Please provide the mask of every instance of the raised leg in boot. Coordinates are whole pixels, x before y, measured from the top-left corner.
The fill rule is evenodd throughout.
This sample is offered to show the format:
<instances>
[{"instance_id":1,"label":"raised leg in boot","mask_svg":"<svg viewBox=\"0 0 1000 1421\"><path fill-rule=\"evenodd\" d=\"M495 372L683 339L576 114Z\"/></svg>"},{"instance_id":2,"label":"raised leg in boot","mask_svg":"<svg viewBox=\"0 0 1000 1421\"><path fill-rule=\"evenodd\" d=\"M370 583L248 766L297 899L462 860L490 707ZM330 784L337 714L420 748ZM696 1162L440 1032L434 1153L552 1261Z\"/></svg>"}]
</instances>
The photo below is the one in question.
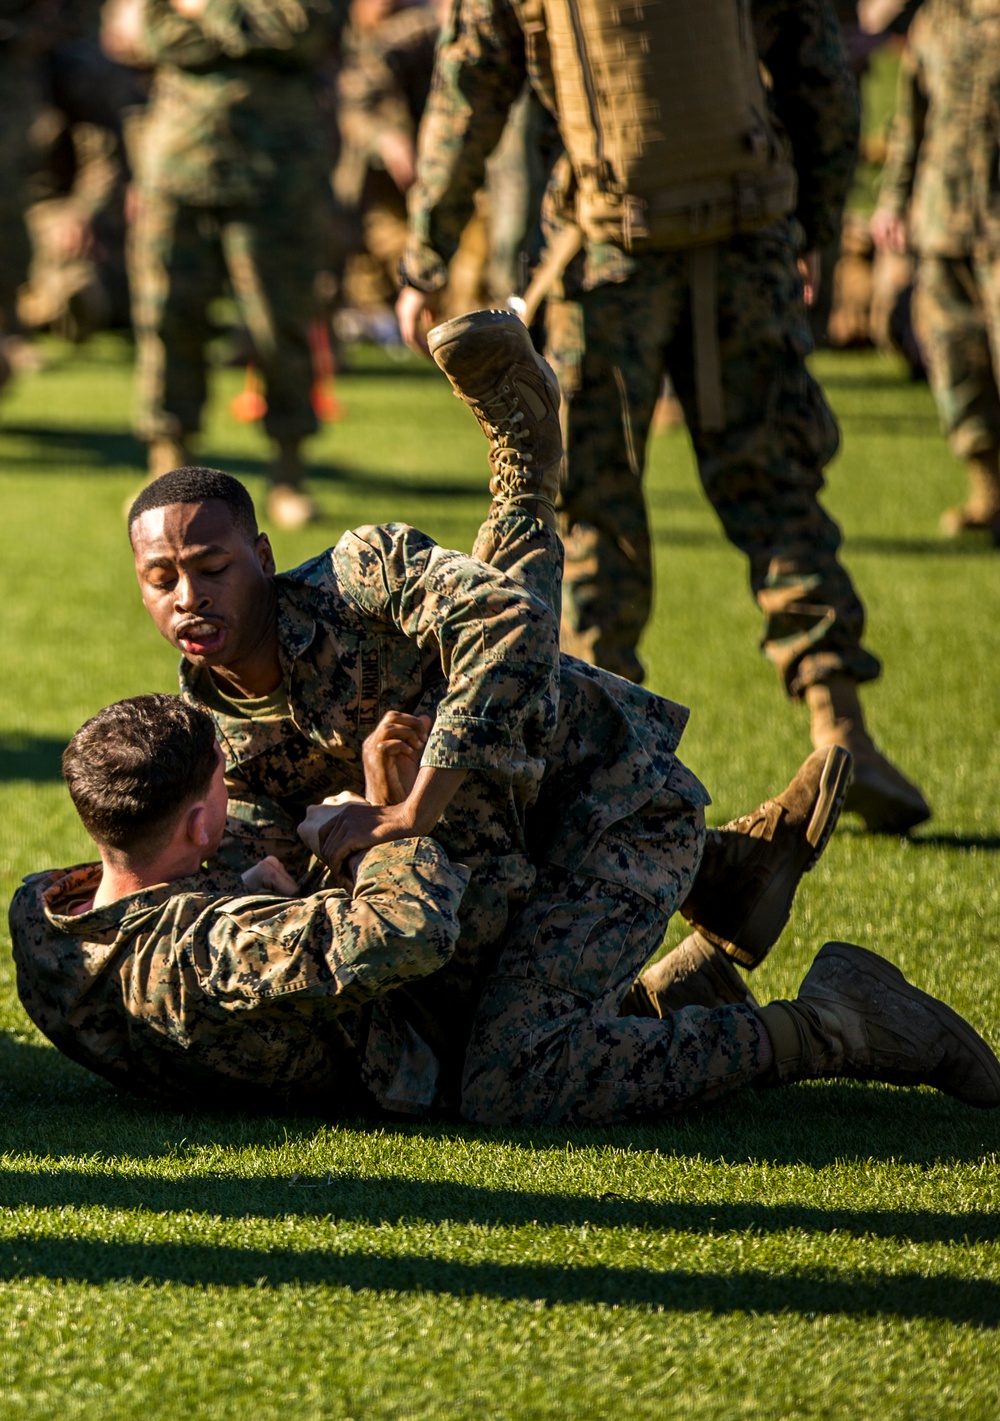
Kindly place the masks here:
<instances>
[{"instance_id":1,"label":"raised leg in boot","mask_svg":"<svg viewBox=\"0 0 1000 1421\"><path fill-rule=\"evenodd\" d=\"M496 501L523 504L533 516L555 527L554 508L562 456L558 383L548 364L535 352L528 331L518 317L507 311L488 310L469 313L434 327L427 336L430 353L449 379L455 395L470 407L489 441L490 491Z\"/></svg>"}]
</instances>

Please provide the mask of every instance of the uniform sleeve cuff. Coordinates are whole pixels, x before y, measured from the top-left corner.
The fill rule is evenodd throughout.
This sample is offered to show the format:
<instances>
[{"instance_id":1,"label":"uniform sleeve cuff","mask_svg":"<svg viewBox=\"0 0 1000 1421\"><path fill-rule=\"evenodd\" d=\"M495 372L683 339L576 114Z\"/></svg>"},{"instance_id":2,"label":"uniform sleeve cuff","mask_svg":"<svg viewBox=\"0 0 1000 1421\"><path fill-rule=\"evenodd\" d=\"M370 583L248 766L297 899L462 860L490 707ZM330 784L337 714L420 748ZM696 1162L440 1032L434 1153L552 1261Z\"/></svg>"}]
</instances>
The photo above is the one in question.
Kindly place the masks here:
<instances>
[{"instance_id":1,"label":"uniform sleeve cuff","mask_svg":"<svg viewBox=\"0 0 1000 1421\"><path fill-rule=\"evenodd\" d=\"M422 765L435 768L462 769L505 769L510 763L512 747L508 732L494 721L476 717L452 717L443 720L439 714L422 755Z\"/></svg>"}]
</instances>

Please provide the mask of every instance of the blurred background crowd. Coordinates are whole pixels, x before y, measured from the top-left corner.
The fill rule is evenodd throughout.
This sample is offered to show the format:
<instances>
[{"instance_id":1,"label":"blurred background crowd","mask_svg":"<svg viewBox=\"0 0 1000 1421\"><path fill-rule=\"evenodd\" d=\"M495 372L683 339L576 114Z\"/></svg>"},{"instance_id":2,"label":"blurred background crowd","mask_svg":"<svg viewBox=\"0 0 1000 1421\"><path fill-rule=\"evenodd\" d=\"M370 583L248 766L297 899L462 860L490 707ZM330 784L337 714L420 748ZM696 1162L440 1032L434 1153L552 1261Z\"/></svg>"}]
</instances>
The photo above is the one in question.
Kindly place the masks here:
<instances>
[{"instance_id":1,"label":"blurred background crowd","mask_svg":"<svg viewBox=\"0 0 1000 1421\"><path fill-rule=\"evenodd\" d=\"M406 195L416 176L416 134L429 93L437 38L448 7L411 0L265 1L239 6L144 0L0 0L0 383L31 369L38 359L31 337L47 330L81 343L99 329L136 330L140 343L137 433L149 445L151 474L187 461L204 394L204 352L217 310L211 299L229 289L241 313L222 358L249 366L244 414L262 416L274 447L272 517L295 526L316 512L304 492L300 446L318 415L333 413L323 378L353 340L399 345L394 306L406 234ZM918 317L912 297L918 256L966 256L977 218L967 211L968 239L952 230L948 252L927 231L928 205L906 226L935 53L955 39L919 17L920 0L837 0L837 13L854 76L862 87L880 50L902 59L896 123L868 125L860 147L860 177L836 238L824 247L811 324L817 345L898 349L921 379L934 345L944 423L959 456L970 462L970 498L944 517L949 532L984 523L1000 537L1000 500L996 485L989 319L975 333L959 272L938 271ZM436 311L442 317L506 300L527 287L541 251L541 196L562 146L553 117L527 85L492 156ZM658 425L684 418L667 381L657 412ZM314 312L308 347L290 327L304 301ZM236 112L258 158L254 172L232 130ZM947 162L968 163L959 138ZM969 394L970 368L986 387Z\"/></svg>"}]
</instances>

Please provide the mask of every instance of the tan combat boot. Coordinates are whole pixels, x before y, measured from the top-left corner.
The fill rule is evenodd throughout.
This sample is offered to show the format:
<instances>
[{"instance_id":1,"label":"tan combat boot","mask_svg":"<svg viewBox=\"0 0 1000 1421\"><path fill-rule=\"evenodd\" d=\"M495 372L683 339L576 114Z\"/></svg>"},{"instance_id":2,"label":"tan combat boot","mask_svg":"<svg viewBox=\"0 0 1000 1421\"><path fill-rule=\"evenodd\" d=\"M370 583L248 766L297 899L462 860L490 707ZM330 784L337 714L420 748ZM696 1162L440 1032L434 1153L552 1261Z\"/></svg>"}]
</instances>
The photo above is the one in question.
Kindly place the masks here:
<instances>
[{"instance_id":1,"label":"tan combat boot","mask_svg":"<svg viewBox=\"0 0 1000 1421\"><path fill-rule=\"evenodd\" d=\"M940 527L947 537L957 537L967 531L986 530L991 534L994 544L1000 547L1000 459L996 450L969 457L966 462L969 485L968 497L963 505L945 510L940 519Z\"/></svg>"},{"instance_id":2,"label":"tan combat boot","mask_svg":"<svg viewBox=\"0 0 1000 1421\"><path fill-rule=\"evenodd\" d=\"M728 957L696 931L640 975L625 998L619 1014L662 1018L691 1005L709 1008L733 1004L757 1007L758 1003Z\"/></svg>"},{"instance_id":3,"label":"tan combat boot","mask_svg":"<svg viewBox=\"0 0 1000 1421\"><path fill-rule=\"evenodd\" d=\"M966 1021L942 1002L910 985L897 968L874 953L848 943L830 942L821 949L801 985L796 1001L775 1001L757 1011L771 1041L774 1064L769 1083L787 1083L805 1079L846 1077L905 1085L927 1084L979 1108L1000 1106L1000 1063L988 1045Z\"/></svg>"},{"instance_id":4,"label":"tan combat boot","mask_svg":"<svg viewBox=\"0 0 1000 1421\"><path fill-rule=\"evenodd\" d=\"M799 880L818 861L838 820L850 784L851 756L844 748L833 746L810 755L782 794L706 836L705 850L695 881L678 912L710 942L749 969L757 966L773 946L788 920Z\"/></svg>"},{"instance_id":5,"label":"tan combat boot","mask_svg":"<svg viewBox=\"0 0 1000 1421\"><path fill-rule=\"evenodd\" d=\"M540 518L554 526L553 511L563 450L559 416L560 395L557 380L547 363L534 350L527 329L517 316L508 311L488 310L473 312L436 326L427 334L430 353L451 382L455 395L471 407L490 443L491 491L495 502L528 502Z\"/></svg>"},{"instance_id":6,"label":"tan combat boot","mask_svg":"<svg viewBox=\"0 0 1000 1421\"><path fill-rule=\"evenodd\" d=\"M269 487L265 504L267 516L275 526L288 531L296 531L319 519L321 515L318 505L304 490L305 470L301 458L300 441L278 442L276 455L269 470Z\"/></svg>"},{"instance_id":7,"label":"tan combat boot","mask_svg":"<svg viewBox=\"0 0 1000 1421\"><path fill-rule=\"evenodd\" d=\"M149 441L147 457L148 478L147 482L151 482L172 470L189 466L191 462L190 452L183 437L159 436Z\"/></svg>"},{"instance_id":8,"label":"tan combat boot","mask_svg":"<svg viewBox=\"0 0 1000 1421\"><path fill-rule=\"evenodd\" d=\"M879 750L872 740L865 725L856 682L841 674L834 674L826 683L807 686L805 696L811 717L811 738L816 747L839 745L849 750L854 759L853 778L844 805L846 811L859 813L868 832L903 834L929 818L933 812L918 787L907 779Z\"/></svg>"}]
</instances>

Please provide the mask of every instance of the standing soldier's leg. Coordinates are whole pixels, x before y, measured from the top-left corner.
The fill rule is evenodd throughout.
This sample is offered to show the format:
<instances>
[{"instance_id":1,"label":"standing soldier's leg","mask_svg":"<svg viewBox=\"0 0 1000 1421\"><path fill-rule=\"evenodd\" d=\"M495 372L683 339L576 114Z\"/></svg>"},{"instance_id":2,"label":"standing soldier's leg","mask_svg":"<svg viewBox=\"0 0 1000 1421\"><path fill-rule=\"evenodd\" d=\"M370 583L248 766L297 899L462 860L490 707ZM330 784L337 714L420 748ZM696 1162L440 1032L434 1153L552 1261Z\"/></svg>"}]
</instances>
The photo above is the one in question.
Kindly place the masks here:
<instances>
[{"instance_id":1,"label":"standing soldier's leg","mask_svg":"<svg viewBox=\"0 0 1000 1421\"><path fill-rule=\"evenodd\" d=\"M721 360L724 426L718 433L699 428L689 329L683 327L668 354L669 367L691 431L703 484L729 538L749 559L751 586L764 616L762 645L790 696L808 701L814 745L840 744L854 755L854 777L846 807L860 813L871 831L904 832L931 814L922 794L873 745L864 724L856 687L879 674L880 662L861 644L865 610L839 557L840 529L819 503L825 468L840 441L836 423L804 360L811 346L793 243L784 228L733 240L720 247L718 261L718 326Z\"/></svg>"},{"instance_id":2,"label":"standing soldier's leg","mask_svg":"<svg viewBox=\"0 0 1000 1421\"><path fill-rule=\"evenodd\" d=\"M199 430L207 390L205 348L209 335L208 306L221 288L223 275L216 219L210 210L185 206L149 190L140 191L138 218L130 236L129 258L137 348L136 433L149 447L149 472L152 478L189 462L188 437Z\"/></svg>"},{"instance_id":3,"label":"standing soldier's leg","mask_svg":"<svg viewBox=\"0 0 1000 1421\"><path fill-rule=\"evenodd\" d=\"M965 462L970 483L965 504L945 511L941 521L943 531L953 537L969 529L987 529L1000 544L1000 403L996 372L1000 367L1000 327L992 264L984 262L978 271L968 259L924 258L919 262L915 306L916 322L937 407L953 453Z\"/></svg>"},{"instance_id":4,"label":"standing soldier's leg","mask_svg":"<svg viewBox=\"0 0 1000 1421\"><path fill-rule=\"evenodd\" d=\"M235 215L223 226L223 245L230 278L262 372L267 402L264 426L276 452L269 472L268 515L282 527L299 527L318 516L318 510L304 490L305 474L300 444L319 427L312 403L313 370L309 335L310 323L317 314L314 288L321 250L321 208L314 199L296 202L289 196L288 204L277 203Z\"/></svg>"},{"instance_id":5,"label":"standing soldier's leg","mask_svg":"<svg viewBox=\"0 0 1000 1421\"><path fill-rule=\"evenodd\" d=\"M653 579L650 535L642 483L647 435L663 375L663 331L675 316L672 308L678 295L669 281L656 280L657 267L650 263L642 281L609 283L582 294L578 301L549 300L547 320L547 353L559 377L564 399L563 418L566 455L560 502L565 558L562 646L568 652L632 680L641 681L645 674L637 653L638 641L651 612Z\"/></svg>"}]
</instances>

